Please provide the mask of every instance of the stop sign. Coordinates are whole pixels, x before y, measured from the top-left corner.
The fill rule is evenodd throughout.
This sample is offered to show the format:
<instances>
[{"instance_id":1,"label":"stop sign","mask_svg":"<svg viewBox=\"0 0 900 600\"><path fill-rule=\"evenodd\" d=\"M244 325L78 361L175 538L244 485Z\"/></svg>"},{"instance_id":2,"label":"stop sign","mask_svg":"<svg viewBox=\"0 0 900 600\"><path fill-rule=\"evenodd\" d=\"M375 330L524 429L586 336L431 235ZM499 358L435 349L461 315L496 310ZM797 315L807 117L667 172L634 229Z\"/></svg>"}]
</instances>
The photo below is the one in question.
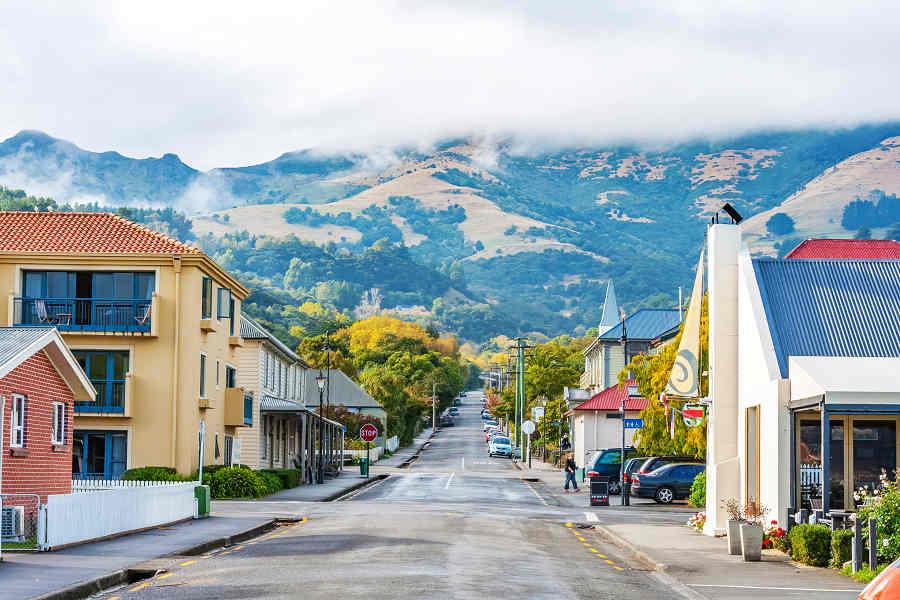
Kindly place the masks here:
<instances>
[{"instance_id":1,"label":"stop sign","mask_svg":"<svg viewBox=\"0 0 900 600\"><path fill-rule=\"evenodd\" d=\"M359 434L360 439L366 442L372 442L377 438L378 434L378 430L374 425L370 424L366 424L361 427Z\"/></svg>"}]
</instances>

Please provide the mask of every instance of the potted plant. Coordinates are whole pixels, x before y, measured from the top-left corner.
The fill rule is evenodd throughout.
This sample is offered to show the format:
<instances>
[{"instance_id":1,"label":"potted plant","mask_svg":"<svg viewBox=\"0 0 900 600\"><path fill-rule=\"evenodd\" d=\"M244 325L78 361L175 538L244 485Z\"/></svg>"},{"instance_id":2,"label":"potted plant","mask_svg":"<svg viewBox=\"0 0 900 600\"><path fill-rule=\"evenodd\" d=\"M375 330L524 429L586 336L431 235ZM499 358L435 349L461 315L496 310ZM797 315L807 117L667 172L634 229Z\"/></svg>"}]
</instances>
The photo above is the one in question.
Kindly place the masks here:
<instances>
[{"instance_id":1,"label":"potted plant","mask_svg":"<svg viewBox=\"0 0 900 600\"><path fill-rule=\"evenodd\" d=\"M763 536L763 522L765 515L768 511L766 507L751 500L745 507L743 516L745 521L740 525L741 549L744 561L757 561L761 560L761 555Z\"/></svg>"},{"instance_id":2,"label":"potted plant","mask_svg":"<svg viewBox=\"0 0 900 600\"><path fill-rule=\"evenodd\" d=\"M741 541L740 526L742 522L742 511L739 503L735 498L731 498L723 502L723 507L728 515L728 522L727 533L729 552L730 555L741 555Z\"/></svg>"}]
</instances>

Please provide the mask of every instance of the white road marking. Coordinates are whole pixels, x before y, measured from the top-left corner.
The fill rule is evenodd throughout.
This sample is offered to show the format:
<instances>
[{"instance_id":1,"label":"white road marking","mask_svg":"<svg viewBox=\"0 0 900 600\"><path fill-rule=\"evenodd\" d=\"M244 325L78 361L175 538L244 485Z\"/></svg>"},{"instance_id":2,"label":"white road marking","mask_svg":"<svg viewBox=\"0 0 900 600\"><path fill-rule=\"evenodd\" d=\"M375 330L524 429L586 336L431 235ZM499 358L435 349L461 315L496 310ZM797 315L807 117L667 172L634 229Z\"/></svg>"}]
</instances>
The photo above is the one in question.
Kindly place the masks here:
<instances>
[{"instance_id":1,"label":"white road marking","mask_svg":"<svg viewBox=\"0 0 900 600\"><path fill-rule=\"evenodd\" d=\"M762 586L728 585L705 584L688 584L689 587L716 588L729 588L738 589L761 590L789 591L802 592L823 592L846 593L851 592L858 593L860 589L837 589L815 588L770 587Z\"/></svg>"},{"instance_id":2,"label":"white road marking","mask_svg":"<svg viewBox=\"0 0 900 600\"><path fill-rule=\"evenodd\" d=\"M549 506L548 502L526 481L521 481L539 500L544 506Z\"/></svg>"},{"instance_id":3,"label":"white road marking","mask_svg":"<svg viewBox=\"0 0 900 600\"><path fill-rule=\"evenodd\" d=\"M448 489L454 477L455 473L456 472L452 472L447 480L447 481L445 485L445 489Z\"/></svg>"},{"instance_id":4,"label":"white road marking","mask_svg":"<svg viewBox=\"0 0 900 600\"><path fill-rule=\"evenodd\" d=\"M461 470L464 471L465 469L465 459L463 456L461 459Z\"/></svg>"},{"instance_id":5,"label":"white road marking","mask_svg":"<svg viewBox=\"0 0 900 600\"><path fill-rule=\"evenodd\" d=\"M588 522L599 522L599 520L596 514L595 513L585 512L585 517Z\"/></svg>"}]
</instances>

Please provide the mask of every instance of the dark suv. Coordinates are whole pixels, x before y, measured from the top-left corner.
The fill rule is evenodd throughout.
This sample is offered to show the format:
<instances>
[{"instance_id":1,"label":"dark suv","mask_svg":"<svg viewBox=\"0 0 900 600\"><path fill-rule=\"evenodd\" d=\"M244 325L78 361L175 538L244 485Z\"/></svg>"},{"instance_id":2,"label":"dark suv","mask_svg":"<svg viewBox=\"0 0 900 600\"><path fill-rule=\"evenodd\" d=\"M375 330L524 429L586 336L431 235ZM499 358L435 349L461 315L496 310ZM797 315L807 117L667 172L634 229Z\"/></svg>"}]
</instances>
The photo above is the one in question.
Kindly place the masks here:
<instances>
[{"instance_id":1,"label":"dark suv","mask_svg":"<svg viewBox=\"0 0 900 600\"><path fill-rule=\"evenodd\" d=\"M609 477L609 494L618 494L621 490L621 448L609 448L607 449L600 449L595 452L587 466L587 475L589 478L602 477ZM638 453L634 447L625 447L625 460L636 457Z\"/></svg>"},{"instance_id":2,"label":"dark suv","mask_svg":"<svg viewBox=\"0 0 900 600\"><path fill-rule=\"evenodd\" d=\"M642 465L633 471L634 474L647 474L666 465L676 463L705 464L705 460L701 460L688 456L679 456L672 455L668 456L655 456L647 458Z\"/></svg>"}]
</instances>

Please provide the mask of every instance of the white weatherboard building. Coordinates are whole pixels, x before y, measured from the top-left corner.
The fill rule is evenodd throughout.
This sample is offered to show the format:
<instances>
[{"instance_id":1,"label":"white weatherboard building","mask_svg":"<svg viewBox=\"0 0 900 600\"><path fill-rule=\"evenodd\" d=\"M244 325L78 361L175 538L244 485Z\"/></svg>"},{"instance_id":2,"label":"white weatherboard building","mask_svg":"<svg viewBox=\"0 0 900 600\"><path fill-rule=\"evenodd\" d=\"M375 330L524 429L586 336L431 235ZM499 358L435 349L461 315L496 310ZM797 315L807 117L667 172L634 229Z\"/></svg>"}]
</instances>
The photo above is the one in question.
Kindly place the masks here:
<instances>
[{"instance_id":1,"label":"white weatherboard building","mask_svg":"<svg viewBox=\"0 0 900 600\"><path fill-rule=\"evenodd\" d=\"M853 489L875 485L882 470L893 472L900 456L900 260L861 259L754 259L741 245L739 226L716 224L709 229L710 409L708 428L706 534L719 534L725 531L727 518L720 504L730 498L762 504L770 510L768 517L786 525L788 514L800 508L854 509Z\"/></svg>"}]
</instances>

